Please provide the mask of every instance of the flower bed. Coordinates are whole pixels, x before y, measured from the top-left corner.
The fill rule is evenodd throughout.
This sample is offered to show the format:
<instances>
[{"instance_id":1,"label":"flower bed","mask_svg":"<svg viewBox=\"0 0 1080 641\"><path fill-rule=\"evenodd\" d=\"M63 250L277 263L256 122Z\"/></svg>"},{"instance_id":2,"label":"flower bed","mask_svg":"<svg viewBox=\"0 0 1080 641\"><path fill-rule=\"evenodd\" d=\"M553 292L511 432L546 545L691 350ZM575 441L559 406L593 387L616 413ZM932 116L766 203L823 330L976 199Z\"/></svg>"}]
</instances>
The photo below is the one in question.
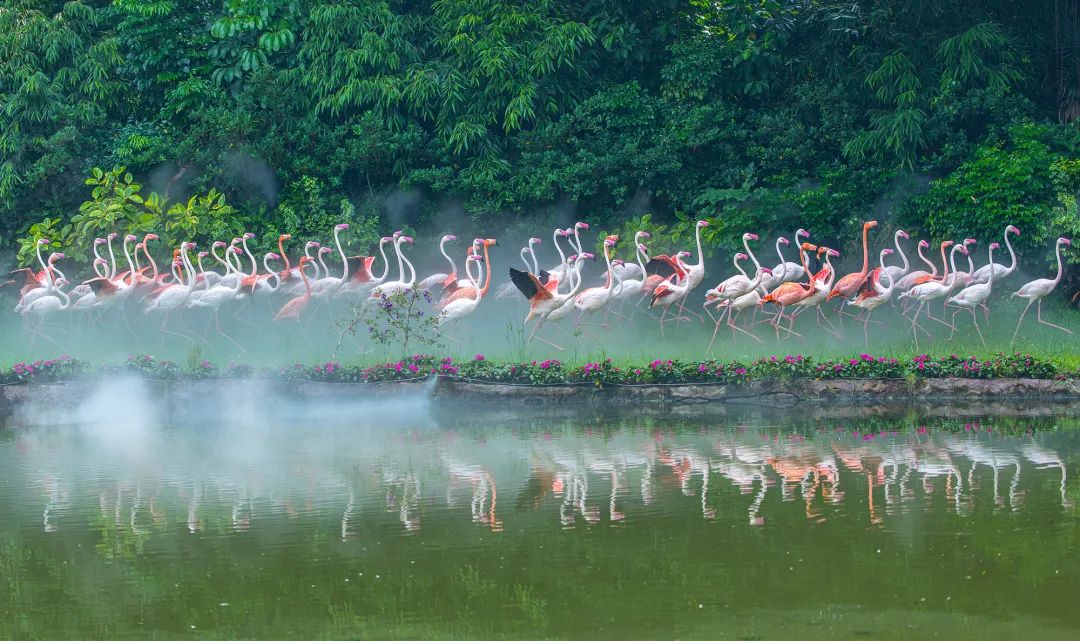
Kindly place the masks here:
<instances>
[{"instance_id":1,"label":"flower bed","mask_svg":"<svg viewBox=\"0 0 1080 641\"><path fill-rule=\"evenodd\" d=\"M749 361L687 361L660 359L638 365L620 365L609 358L570 367L555 359L523 362L496 362L479 355L464 361L419 354L396 361L367 365L343 365L333 361L310 366L299 363L274 370L258 369L234 362L223 368L205 359L187 367L147 355L129 357L125 362L93 369L85 362L66 357L30 363L21 362L0 371L0 384L51 382L126 374L159 381L238 379L252 377L296 381L315 381L341 383L370 383L416 380L434 375L461 380L521 385L673 385L738 384L760 381L792 380L961 378L966 379L1063 379L1080 377L1080 372L1062 372L1054 363L1018 352L1011 354L1000 353L987 357L951 355L939 357L923 354L905 360L862 353L848 359L819 361L804 355L771 356Z\"/></svg>"}]
</instances>

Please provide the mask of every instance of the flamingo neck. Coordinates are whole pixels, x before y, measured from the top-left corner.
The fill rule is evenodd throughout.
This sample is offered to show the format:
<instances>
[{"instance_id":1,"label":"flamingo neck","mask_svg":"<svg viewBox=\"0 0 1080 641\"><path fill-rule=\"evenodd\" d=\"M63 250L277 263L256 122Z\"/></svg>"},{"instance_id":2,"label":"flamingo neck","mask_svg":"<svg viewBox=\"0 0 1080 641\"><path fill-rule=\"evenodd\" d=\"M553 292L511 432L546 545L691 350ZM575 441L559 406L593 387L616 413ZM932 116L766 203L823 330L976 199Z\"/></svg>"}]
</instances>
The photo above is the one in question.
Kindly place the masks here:
<instances>
[{"instance_id":1,"label":"flamingo neck","mask_svg":"<svg viewBox=\"0 0 1080 641\"><path fill-rule=\"evenodd\" d=\"M532 268L526 256L527 252L528 251L526 247L522 247L519 254L523 262L526 267L526 271L531 271Z\"/></svg>"},{"instance_id":2,"label":"flamingo neck","mask_svg":"<svg viewBox=\"0 0 1080 641\"><path fill-rule=\"evenodd\" d=\"M489 258L489 252L488 243L484 241L484 260L486 268L484 272L484 279L485 281L482 290L482 295L487 295L490 286L491 272L492 272L491 265Z\"/></svg>"},{"instance_id":3,"label":"flamingo neck","mask_svg":"<svg viewBox=\"0 0 1080 641\"><path fill-rule=\"evenodd\" d=\"M1062 243L1058 242L1056 248L1057 270L1056 275L1052 282L1056 285L1058 284L1062 277L1063 271L1063 265L1062 261L1061 252Z\"/></svg>"},{"instance_id":4,"label":"flamingo neck","mask_svg":"<svg viewBox=\"0 0 1080 641\"><path fill-rule=\"evenodd\" d=\"M604 289L610 293L613 287L614 280L613 279L613 271L608 247L606 243L604 246L604 254L607 267L607 281Z\"/></svg>"},{"instance_id":5,"label":"flamingo neck","mask_svg":"<svg viewBox=\"0 0 1080 641\"><path fill-rule=\"evenodd\" d=\"M446 238L445 238L440 241L440 252L444 257L447 261L450 267L450 274L456 273L456 265L451 256L449 256L445 249ZM524 249L522 254L522 258L524 262ZM528 265L526 261L526 266L528 270ZM468 268L468 265L465 266Z\"/></svg>"},{"instance_id":6,"label":"flamingo neck","mask_svg":"<svg viewBox=\"0 0 1080 641\"><path fill-rule=\"evenodd\" d=\"M861 273L865 275L868 271L868 234L869 228L864 225L862 241L863 259Z\"/></svg>"},{"instance_id":7,"label":"flamingo neck","mask_svg":"<svg viewBox=\"0 0 1080 641\"><path fill-rule=\"evenodd\" d=\"M257 263L256 259L248 247L247 243L247 239L246 234L242 239L241 243L243 247L245 253L250 260L251 267L251 271L250 276L255 276L257 273Z\"/></svg>"},{"instance_id":8,"label":"flamingo neck","mask_svg":"<svg viewBox=\"0 0 1080 641\"><path fill-rule=\"evenodd\" d=\"M51 274L51 270L42 257L41 252L41 245L36 243L36 256L39 263L40 264L47 281L46 285L50 285L54 282Z\"/></svg>"},{"instance_id":9,"label":"flamingo neck","mask_svg":"<svg viewBox=\"0 0 1080 641\"><path fill-rule=\"evenodd\" d=\"M216 248L212 246L210 250L211 255L216 261L224 266L226 270L226 276L231 273L230 264L221 258L216 252Z\"/></svg>"},{"instance_id":10,"label":"flamingo neck","mask_svg":"<svg viewBox=\"0 0 1080 641\"><path fill-rule=\"evenodd\" d=\"M328 279L330 271L323 257L325 252L320 251L318 254L318 261L321 267L322 271L326 276Z\"/></svg>"},{"instance_id":11,"label":"flamingo neck","mask_svg":"<svg viewBox=\"0 0 1080 641\"><path fill-rule=\"evenodd\" d=\"M155 261L150 253L149 253L147 244L145 240L142 246L144 254L152 267L152 272L151 281L156 281L158 274L158 267Z\"/></svg>"},{"instance_id":12,"label":"flamingo neck","mask_svg":"<svg viewBox=\"0 0 1080 641\"><path fill-rule=\"evenodd\" d=\"M305 289L305 295L303 296L310 298L311 294L311 288L310 283L306 275L304 268L307 265L300 265L299 271L304 283Z\"/></svg>"},{"instance_id":13,"label":"flamingo neck","mask_svg":"<svg viewBox=\"0 0 1080 641\"><path fill-rule=\"evenodd\" d=\"M942 283L946 280L949 274L949 265L946 259L945 244L942 244L940 248L941 259L943 266Z\"/></svg>"},{"instance_id":14,"label":"flamingo neck","mask_svg":"<svg viewBox=\"0 0 1080 641\"><path fill-rule=\"evenodd\" d=\"M384 247L386 243L380 240L379 247L379 251L382 258L383 264L383 270L381 275L375 280L378 282L384 281L387 276L389 268L389 264L385 252Z\"/></svg>"},{"instance_id":15,"label":"flamingo neck","mask_svg":"<svg viewBox=\"0 0 1080 641\"><path fill-rule=\"evenodd\" d=\"M400 245L404 236L400 236L394 240L394 248L397 260L399 271L399 281L404 282L404 273L405 275L402 253L400 249Z\"/></svg>"},{"instance_id":16,"label":"flamingo neck","mask_svg":"<svg viewBox=\"0 0 1080 641\"><path fill-rule=\"evenodd\" d=\"M553 242L555 246L560 257L560 265L566 265L566 260L565 255L558 241L559 236L557 228L553 234Z\"/></svg>"},{"instance_id":17,"label":"flamingo neck","mask_svg":"<svg viewBox=\"0 0 1080 641\"><path fill-rule=\"evenodd\" d=\"M885 268L884 262L886 254L883 250L879 258L879 263L881 267L879 273L883 278L887 278L889 282L888 287L882 286L878 294L882 297L890 296L894 285L893 278Z\"/></svg>"},{"instance_id":18,"label":"flamingo neck","mask_svg":"<svg viewBox=\"0 0 1080 641\"><path fill-rule=\"evenodd\" d=\"M339 254L343 263L342 284L348 277L348 261L345 253L342 247L339 235L339 230L335 227L335 243Z\"/></svg>"},{"instance_id":19,"label":"flamingo neck","mask_svg":"<svg viewBox=\"0 0 1080 641\"><path fill-rule=\"evenodd\" d=\"M743 243L745 251L747 255L755 266L755 273L758 274L761 272L761 266L758 260L755 255L748 246L748 242L745 238Z\"/></svg>"},{"instance_id":20,"label":"flamingo neck","mask_svg":"<svg viewBox=\"0 0 1080 641\"><path fill-rule=\"evenodd\" d=\"M1017 268L1017 258L1016 254L1009 238L1009 233L1007 229L1004 235L1004 242L1010 253L1011 263L1007 271L1006 275L1010 274Z\"/></svg>"},{"instance_id":21,"label":"flamingo neck","mask_svg":"<svg viewBox=\"0 0 1080 641\"><path fill-rule=\"evenodd\" d=\"M268 261L269 257L264 255L263 265L269 276L271 278L275 279L275 283L273 286L269 286L271 292L276 291L280 285L281 279L277 272L276 272L269 267ZM200 260L200 271L201 269L201 258Z\"/></svg>"},{"instance_id":22,"label":"flamingo neck","mask_svg":"<svg viewBox=\"0 0 1080 641\"><path fill-rule=\"evenodd\" d=\"M900 236L898 231L894 236L894 245L897 253L902 262L902 271L906 273L910 268L908 259L899 242Z\"/></svg>"},{"instance_id":23,"label":"flamingo neck","mask_svg":"<svg viewBox=\"0 0 1080 641\"><path fill-rule=\"evenodd\" d=\"M735 267L741 274L745 278L750 278L742 267L739 260L737 254L733 259L733 263ZM744 246L745 248L745 241Z\"/></svg>"},{"instance_id":24,"label":"flamingo neck","mask_svg":"<svg viewBox=\"0 0 1080 641\"><path fill-rule=\"evenodd\" d=\"M924 255L923 250L923 245L919 244L917 248L917 254L922 261L930 267L932 277L937 275L937 266Z\"/></svg>"},{"instance_id":25,"label":"flamingo neck","mask_svg":"<svg viewBox=\"0 0 1080 641\"><path fill-rule=\"evenodd\" d=\"M288 257L284 250L283 246L284 238L279 236L279 240L278 244L279 248L279 253L283 260L285 264L285 272L287 273L291 268L290 262ZM280 276L279 281L280 283Z\"/></svg>"},{"instance_id":26,"label":"flamingo neck","mask_svg":"<svg viewBox=\"0 0 1080 641\"><path fill-rule=\"evenodd\" d=\"M538 276L540 271L537 257L533 248L530 243L528 247L528 251L531 257L533 273Z\"/></svg>"},{"instance_id":27,"label":"flamingo neck","mask_svg":"<svg viewBox=\"0 0 1080 641\"><path fill-rule=\"evenodd\" d=\"M108 278L111 280L115 278L117 271L117 267L111 239L107 239L108 248L110 259L110 270Z\"/></svg>"}]
</instances>

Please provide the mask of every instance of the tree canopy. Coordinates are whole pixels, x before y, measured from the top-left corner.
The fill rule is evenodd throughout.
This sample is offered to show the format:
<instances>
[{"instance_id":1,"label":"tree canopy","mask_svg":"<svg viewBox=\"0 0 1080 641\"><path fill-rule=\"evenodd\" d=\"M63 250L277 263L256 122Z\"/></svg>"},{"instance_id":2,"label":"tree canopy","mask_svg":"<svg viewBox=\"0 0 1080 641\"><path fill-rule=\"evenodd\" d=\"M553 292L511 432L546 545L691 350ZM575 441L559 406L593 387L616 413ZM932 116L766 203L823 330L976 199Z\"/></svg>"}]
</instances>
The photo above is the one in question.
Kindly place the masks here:
<instances>
[{"instance_id":1,"label":"tree canopy","mask_svg":"<svg viewBox=\"0 0 1080 641\"><path fill-rule=\"evenodd\" d=\"M1078 1L1049 3L1002 0L428 0L1 0L0 19L0 245L12 251L46 232L67 248L107 227L154 228L176 237L206 237L235 230L326 233L334 219L434 228L447 208L498 228L572 212L613 228L643 216L678 233L687 217L718 220L712 240L723 247L747 227L763 233L802 225L837 244L850 241L860 221L870 216L940 237L976 232L995 237L1007 221L1026 226L1021 248L1040 252L1054 235L1080 231L1076 213L1080 104Z\"/></svg>"}]
</instances>

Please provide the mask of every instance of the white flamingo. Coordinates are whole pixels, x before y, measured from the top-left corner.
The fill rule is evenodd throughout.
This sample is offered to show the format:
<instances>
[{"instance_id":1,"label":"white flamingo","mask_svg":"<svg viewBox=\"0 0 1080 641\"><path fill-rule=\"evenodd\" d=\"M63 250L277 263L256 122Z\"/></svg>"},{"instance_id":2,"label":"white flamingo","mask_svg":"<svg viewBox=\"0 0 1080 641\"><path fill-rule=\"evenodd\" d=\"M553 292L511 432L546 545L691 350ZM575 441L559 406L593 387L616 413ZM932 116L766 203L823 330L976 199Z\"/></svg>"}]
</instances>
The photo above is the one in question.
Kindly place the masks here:
<instances>
[{"instance_id":1,"label":"white flamingo","mask_svg":"<svg viewBox=\"0 0 1080 641\"><path fill-rule=\"evenodd\" d=\"M1016 337L1025 315L1034 302L1037 306L1037 317L1038 323L1063 331L1067 334L1072 335L1073 331L1041 319L1041 301L1055 289L1062 278L1063 268L1061 253L1063 246L1072 246L1071 239L1062 237L1057 239L1055 251L1057 262L1057 273L1053 279L1040 279L1034 280L1024 285L1011 296L1020 297L1029 300L1020 316L1011 342L1015 344Z\"/></svg>"}]
</instances>

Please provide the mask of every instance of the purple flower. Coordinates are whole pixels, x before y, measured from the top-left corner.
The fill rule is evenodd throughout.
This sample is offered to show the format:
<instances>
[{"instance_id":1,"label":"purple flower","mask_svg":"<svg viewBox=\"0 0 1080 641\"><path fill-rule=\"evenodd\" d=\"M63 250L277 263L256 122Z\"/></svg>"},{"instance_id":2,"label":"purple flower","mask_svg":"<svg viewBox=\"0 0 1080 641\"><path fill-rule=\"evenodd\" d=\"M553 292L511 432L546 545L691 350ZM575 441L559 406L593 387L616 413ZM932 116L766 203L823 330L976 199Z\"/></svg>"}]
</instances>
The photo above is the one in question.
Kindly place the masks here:
<instances>
[{"instance_id":1,"label":"purple flower","mask_svg":"<svg viewBox=\"0 0 1080 641\"><path fill-rule=\"evenodd\" d=\"M748 372L747 371L744 367L739 367L735 369L735 373L740 376L744 375Z\"/></svg>"},{"instance_id":2,"label":"purple flower","mask_svg":"<svg viewBox=\"0 0 1080 641\"><path fill-rule=\"evenodd\" d=\"M485 358L483 354L476 354L475 359L476 361L481 362L485 360Z\"/></svg>"}]
</instances>

